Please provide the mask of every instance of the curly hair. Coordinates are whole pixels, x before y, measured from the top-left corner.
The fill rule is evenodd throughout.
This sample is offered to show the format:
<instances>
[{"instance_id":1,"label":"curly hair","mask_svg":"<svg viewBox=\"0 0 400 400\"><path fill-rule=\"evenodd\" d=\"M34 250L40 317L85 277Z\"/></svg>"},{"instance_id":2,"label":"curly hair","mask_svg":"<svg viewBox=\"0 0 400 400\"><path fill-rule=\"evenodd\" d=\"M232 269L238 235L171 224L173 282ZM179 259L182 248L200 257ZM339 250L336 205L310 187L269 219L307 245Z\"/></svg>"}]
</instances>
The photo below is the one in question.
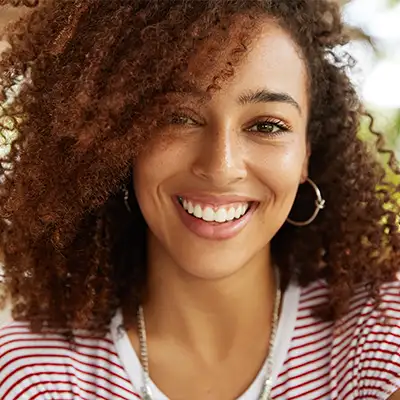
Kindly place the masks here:
<instances>
[{"instance_id":1,"label":"curly hair","mask_svg":"<svg viewBox=\"0 0 400 400\"><path fill-rule=\"evenodd\" d=\"M161 123L167 92L185 90L187 83L182 77L190 59L206 40L216 44L209 49L209 62L218 57L219 48L230 40L229 29L238 15L246 16L236 45L225 66L209 81L209 90L218 90L223 81L231 78L249 46L259 19L272 18L289 33L301 51L308 69L310 109L307 134L311 149L309 173L323 193L327 206L314 223L301 229L286 223L271 241L272 254L286 281L294 275L303 287L316 279L326 279L330 288L329 308L323 311L324 318L338 318L346 312L355 286L361 282L370 283L371 296L378 300L378 288L385 281L393 280L400 269L399 205L393 196L400 188L386 179L385 167L399 174L392 153L387 167L379 163L377 155L357 135L363 109L346 71L354 61L338 50L346 41L338 7L330 1L296 0L136 0L59 0L46 2L35 9L37 1L10 2L33 6L33 12L7 29L8 50L1 55L0 76L2 99L1 120L4 135L13 133L9 151L1 160L0 203L0 247L3 253L6 287L12 299L14 319L29 320L34 331L46 326L70 332L77 327L103 332L118 307L135 307L144 294L146 283L146 224L135 201L131 182L135 159ZM307 219L314 201L313 193L300 191L291 214L297 219ZM123 188L130 187L132 214L125 209ZM377 146L379 152L385 152L379 138Z\"/></svg>"}]
</instances>

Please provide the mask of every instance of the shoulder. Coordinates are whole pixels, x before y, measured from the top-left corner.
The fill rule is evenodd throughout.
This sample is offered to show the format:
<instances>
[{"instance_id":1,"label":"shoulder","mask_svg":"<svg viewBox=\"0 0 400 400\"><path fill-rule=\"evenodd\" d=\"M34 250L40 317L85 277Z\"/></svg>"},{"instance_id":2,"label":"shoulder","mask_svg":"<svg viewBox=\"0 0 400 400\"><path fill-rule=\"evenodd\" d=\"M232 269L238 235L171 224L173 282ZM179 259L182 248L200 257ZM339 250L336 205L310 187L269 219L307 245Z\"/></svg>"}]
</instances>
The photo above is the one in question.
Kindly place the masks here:
<instances>
[{"instance_id":1,"label":"shoulder","mask_svg":"<svg viewBox=\"0 0 400 400\"><path fill-rule=\"evenodd\" d=\"M35 394L38 389L35 386L40 384L40 376L43 371L53 369L56 359L63 360L68 351L68 349L62 338L56 335L40 335L34 334L30 331L27 323L22 323L14 322L0 329L0 398L5 399L16 399L18 394L26 393ZM37 380L35 374L40 374ZM56 370L61 373L59 366Z\"/></svg>"},{"instance_id":2,"label":"shoulder","mask_svg":"<svg viewBox=\"0 0 400 400\"><path fill-rule=\"evenodd\" d=\"M351 301L348 313L335 324L335 334L333 339L332 372L337 381L338 389L343 398L371 398L388 399L390 395L400 388L400 281L395 281L381 286L379 293L380 302L378 303L371 297L365 285L361 285L357 288Z\"/></svg>"},{"instance_id":3,"label":"shoulder","mask_svg":"<svg viewBox=\"0 0 400 400\"><path fill-rule=\"evenodd\" d=\"M400 389L400 280L382 285L379 290L379 303L372 297L368 286L361 284L356 287L350 302L349 310L342 318L334 322L322 321L315 317L315 311L320 307L329 304L329 287L325 281L316 281L301 290L297 316L296 335L296 353L300 349L312 347L309 352L316 359L320 360L320 369L329 382L325 383L331 388L338 398L348 400L373 398L385 400Z\"/></svg>"},{"instance_id":4,"label":"shoulder","mask_svg":"<svg viewBox=\"0 0 400 400\"><path fill-rule=\"evenodd\" d=\"M61 398L72 399L78 392L82 394L98 393L99 387L103 390L108 391L112 381L111 377L125 377L114 349L112 341L108 337L102 338L93 337L87 334L80 334L74 335L74 346L62 335L54 333L45 333L37 334L31 332L27 323L13 322L0 330L0 398L4 400L19 399L24 393L27 399L42 398L57 393Z\"/></svg>"}]
</instances>

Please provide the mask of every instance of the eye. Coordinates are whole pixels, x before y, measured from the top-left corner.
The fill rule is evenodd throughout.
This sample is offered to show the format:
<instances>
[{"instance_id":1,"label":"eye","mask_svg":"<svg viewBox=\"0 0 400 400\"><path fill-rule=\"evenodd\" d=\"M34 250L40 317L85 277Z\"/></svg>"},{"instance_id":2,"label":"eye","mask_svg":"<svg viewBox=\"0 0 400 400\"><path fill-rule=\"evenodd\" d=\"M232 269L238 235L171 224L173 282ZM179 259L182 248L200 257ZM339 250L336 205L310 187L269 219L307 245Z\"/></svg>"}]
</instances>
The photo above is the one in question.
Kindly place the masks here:
<instances>
[{"instance_id":1,"label":"eye","mask_svg":"<svg viewBox=\"0 0 400 400\"><path fill-rule=\"evenodd\" d=\"M193 117L185 113L175 113L171 115L169 119L169 123L172 125L188 125L192 126L200 124Z\"/></svg>"},{"instance_id":2,"label":"eye","mask_svg":"<svg viewBox=\"0 0 400 400\"><path fill-rule=\"evenodd\" d=\"M270 135L278 135L291 129L288 125L280 120L274 119L265 119L258 121L246 129L250 132L253 132L261 134Z\"/></svg>"}]
</instances>

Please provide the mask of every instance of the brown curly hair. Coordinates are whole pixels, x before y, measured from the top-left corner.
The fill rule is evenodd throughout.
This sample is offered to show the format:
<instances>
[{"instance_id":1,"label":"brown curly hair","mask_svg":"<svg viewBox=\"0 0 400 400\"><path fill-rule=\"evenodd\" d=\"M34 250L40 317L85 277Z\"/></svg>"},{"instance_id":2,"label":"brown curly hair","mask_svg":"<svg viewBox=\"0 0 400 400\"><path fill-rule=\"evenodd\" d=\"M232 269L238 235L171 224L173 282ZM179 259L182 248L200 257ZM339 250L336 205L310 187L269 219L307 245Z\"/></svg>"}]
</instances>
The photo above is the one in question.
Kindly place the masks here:
<instances>
[{"instance_id":1,"label":"brown curly hair","mask_svg":"<svg viewBox=\"0 0 400 400\"><path fill-rule=\"evenodd\" d=\"M5 282L13 302L13 317L30 321L34 330L44 325L68 331L81 327L103 332L118 307L135 307L143 295L146 284L146 224L135 201L131 201L132 214L125 208L123 187L128 184L133 198L132 173L135 156L142 150L162 119L166 92L186 90L182 73L202 43L213 40L218 46L210 46L210 60L218 56L218 48L229 40L229 27L238 15L246 16L238 43L225 66L210 82L209 90L217 90L223 81L230 78L251 42L258 18L272 17L289 32L301 50L310 76L309 94L311 107L307 134L311 147L309 174L323 192L327 207L310 226L299 229L286 223L272 240L272 254L286 280L295 275L302 286L322 277L330 284L329 318L337 318L346 311L354 288L359 282L370 282L372 296L382 282L394 279L400 268L399 205L392 197L400 188L385 180L385 168L357 134L363 109L346 73L353 59L337 50L346 42L338 7L329 1L299 0L107 0L57 0L45 3L8 29L7 39L11 46L1 57L0 81L3 104L1 118L3 133L16 133L7 155L1 159L0 206L0 246L4 255ZM306 219L314 202L313 194L300 191L292 211L296 219ZM37 1L10 1L15 4L36 5ZM390 152L390 167L397 173L394 157ZM384 152L378 139L378 151Z\"/></svg>"}]
</instances>

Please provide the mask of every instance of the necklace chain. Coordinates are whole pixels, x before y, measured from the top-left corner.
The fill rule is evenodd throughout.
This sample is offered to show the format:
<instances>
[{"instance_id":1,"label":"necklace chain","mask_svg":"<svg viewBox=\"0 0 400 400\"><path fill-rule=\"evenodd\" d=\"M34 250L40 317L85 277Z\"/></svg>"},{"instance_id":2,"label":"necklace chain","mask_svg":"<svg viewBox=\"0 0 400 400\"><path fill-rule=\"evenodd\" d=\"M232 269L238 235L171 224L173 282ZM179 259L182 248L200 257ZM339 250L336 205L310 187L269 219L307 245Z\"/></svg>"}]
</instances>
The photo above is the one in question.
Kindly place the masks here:
<instances>
[{"instance_id":1,"label":"necklace chain","mask_svg":"<svg viewBox=\"0 0 400 400\"><path fill-rule=\"evenodd\" d=\"M258 400L270 400L270 397L272 389L272 378L273 356L279 317L279 311L281 300L281 294L279 274L278 269L276 269L277 288L275 296L271 330L269 344L268 356L265 365L266 372L261 392L258 397ZM137 312L138 331L140 350L140 361L142 366L143 380L142 395L143 393L143 400L155 400L152 395L150 384L149 366L146 331L145 324L144 314L142 305L139 305Z\"/></svg>"}]
</instances>

